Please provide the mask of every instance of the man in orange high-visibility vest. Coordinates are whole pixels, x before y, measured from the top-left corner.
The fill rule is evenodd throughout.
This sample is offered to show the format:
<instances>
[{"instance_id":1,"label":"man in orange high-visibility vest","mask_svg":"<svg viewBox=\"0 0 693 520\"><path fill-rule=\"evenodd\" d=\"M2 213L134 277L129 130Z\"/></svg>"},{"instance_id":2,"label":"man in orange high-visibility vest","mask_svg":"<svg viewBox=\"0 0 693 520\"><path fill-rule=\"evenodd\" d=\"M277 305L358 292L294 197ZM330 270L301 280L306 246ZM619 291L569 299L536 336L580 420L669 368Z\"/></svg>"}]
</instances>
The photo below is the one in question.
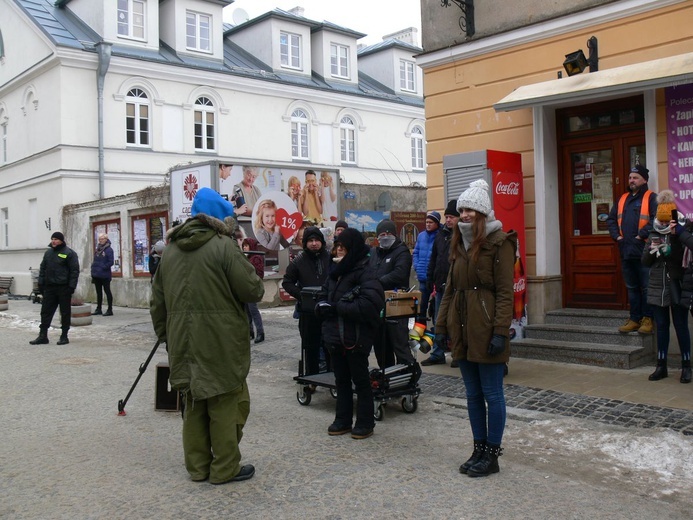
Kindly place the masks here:
<instances>
[{"instance_id":1,"label":"man in orange high-visibility vest","mask_svg":"<svg viewBox=\"0 0 693 520\"><path fill-rule=\"evenodd\" d=\"M649 170L638 163L631 170L629 176L629 191L623 194L619 200L612 208L607 221L609 232L618 245L622 263L622 271L627 290L630 309L629 319L618 329L622 334L636 331L642 334L652 334L653 330L652 311L647 302L647 288L649 280L649 268L643 266L641 260L646 241L652 228L652 223L657 211L656 193L648 190Z\"/></svg>"}]
</instances>

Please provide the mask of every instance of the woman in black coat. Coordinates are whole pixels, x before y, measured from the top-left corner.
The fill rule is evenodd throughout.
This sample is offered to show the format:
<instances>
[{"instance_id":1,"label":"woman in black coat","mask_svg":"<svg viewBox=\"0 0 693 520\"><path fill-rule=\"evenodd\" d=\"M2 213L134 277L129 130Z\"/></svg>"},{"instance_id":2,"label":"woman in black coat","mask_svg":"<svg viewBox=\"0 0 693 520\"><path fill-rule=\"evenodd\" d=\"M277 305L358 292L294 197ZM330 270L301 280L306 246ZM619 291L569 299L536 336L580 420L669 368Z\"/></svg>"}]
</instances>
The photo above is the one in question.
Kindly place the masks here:
<instances>
[{"instance_id":1,"label":"woman in black coat","mask_svg":"<svg viewBox=\"0 0 693 520\"><path fill-rule=\"evenodd\" d=\"M103 233L98 236L98 243L95 249L94 257L91 268L92 282L95 286L97 298L97 309L91 314L98 315L102 315L102 308L103 292L105 292L108 306L106 312L103 313L104 316L112 316L113 297L110 287L112 276L111 268L114 263L114 253L109 239L107 234Z\"/></svg>"},{"instance_id":2,"label":"woman in black coat","mask_svg":"<svg viewBox=\"0 0 693 520\"><path fill-rule=\"evenodd\" d=\"M384 305L384 296L382 287L369 263L369 249L359 231L350 228L343 231L335 240L336 255L326 283L327 299L317 304L315 312L323 320L322 327L323 340L330 351L334 369L337 394L335 421L328 428L328 435L340 435L351 432L352 438L361 439L372 436L374 427L374 404L369 374L368 359ZM357 394L356 421L352 429L353 411L352 382Z\"/></svg>"}]
</instances>

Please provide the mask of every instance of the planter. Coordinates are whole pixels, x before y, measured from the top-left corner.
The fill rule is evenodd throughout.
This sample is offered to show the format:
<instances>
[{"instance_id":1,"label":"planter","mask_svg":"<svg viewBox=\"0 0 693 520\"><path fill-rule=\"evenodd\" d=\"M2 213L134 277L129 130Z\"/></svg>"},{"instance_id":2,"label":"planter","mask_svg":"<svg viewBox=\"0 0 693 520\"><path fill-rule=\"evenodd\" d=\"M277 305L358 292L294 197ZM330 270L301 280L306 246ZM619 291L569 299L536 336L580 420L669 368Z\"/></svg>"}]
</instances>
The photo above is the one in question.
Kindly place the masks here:
<instances>
[{"instance_id":1,"label":"planter","mask_svg":"<svg viewBox=\"0 0 693 520\"><path fill-rule=\"evenodd\" d=\"M92 311L91 304L84 304L80 305L71 305L71 326L83 326L92 324L93 319L91 313Z\"/></svg>"},{"instance_id":2,"label":"planter","mask_svg":"<svg viewBox=\"0 0 693 520\"><path fill-rule=\"evenodd\" d=\"M4 311L8 310L9 306L9 302L8 295L6 294L0 294L0 311Z\"/></svg>"}]
</instances>

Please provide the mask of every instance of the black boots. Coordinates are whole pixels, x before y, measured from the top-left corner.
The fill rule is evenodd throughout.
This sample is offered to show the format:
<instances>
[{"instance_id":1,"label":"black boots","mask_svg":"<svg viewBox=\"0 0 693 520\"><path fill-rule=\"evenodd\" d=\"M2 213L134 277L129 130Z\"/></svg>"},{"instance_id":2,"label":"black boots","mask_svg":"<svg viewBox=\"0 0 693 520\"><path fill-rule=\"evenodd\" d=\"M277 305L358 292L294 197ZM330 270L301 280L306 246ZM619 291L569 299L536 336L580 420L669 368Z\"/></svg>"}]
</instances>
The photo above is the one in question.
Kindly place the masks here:
<instances>
[{"instance_id":1,"label":"black boots","mask_svg":"<svg viewBox=\"0 0 693 520\"><path fill-rule=\"evenodd\" d=\"M67 332L63 332L60 337L58 341L57 340L57 345L62 345L69 344L69 340L68 337Z\"/></svg>"},{"instance_id":2,"label":"black boots","mask_svg":"<svg viewBox=\"0 0 693 520\"><path fill-rule=\"evenodd\" d=\"M110 308L109 306L107 310L104 314L103 312L103 316L112 316L113 314L111 306Z\"/></svg>"},{"instance_id":3,"label":"black boots","mask_svg":"<svg viewBox=\"0 0 693 520\"><path fill-rule=\"evenodd\" d=\"M682 369L680 379L680 383L685 383L683 384L691 383L691 375L692 377L691 368L691 360L687 360L682 362Z\"/></svg>"},{"instance_id":4,"label":"black boots","mask_svg":"<svg viewBox=\"0 0 693 520\"><path fill-rule=\"evenodd\" d=\"M478 441L474 440L474 449L473 453L469 459L464 463L460 466L459 471L463 474L467 474L470 467L480 461L484 453L486 446L486 441Z\"/></svg>"},{"instance_id":5,"label":"black boots","mask_svg":"<svg viewBox=\"0 0 693 520\"><path fill-rule=\"evenodd\" d=\"M264 332L259 332L255 338L254 341L255 345L256 344L263 342L265 339L265 337Z\"/></svg>"},{"instance_id":6,"label":"black boots","mask_svg":"<svg viewBox=\"0 0 693 520\"><path fill-rule=\"evenodd\" d=\"M31 345L48 344L49 342L47 335L47 331L42 329L41 328L39 335L36 339L29 342Z\"/></svg>"},{"instance_id":7,"label":"black boots","mask_svg":"<svg viewBox=\"0 0 693 520\"><path fill-rule=\"evenodd\" d=\"M483 454L479 461L475 464L468 468L467 473L468 477L482 477L490 475L490 474L499 472L498 457L502 455L502 448L499 446L494 446L486 444Z\"/></svg>"},{"instance_id":8,"label":"black boots","mask_svg":"<svg viewBox=\"0 0 693 520\"><path fill-rule=\"evenodd\" d=\"M651 381L657 381L662 379L668 377L667 365L666 360L658 360L656 369L653 373L649 375L648 379Z\"/></svg>"},{"instance_id":9,"label":"black boots","mask_svg":"<svg viewBox=\"0 0 693 520\"><path fill-rule=\"evenodd\" d=\"M93 313L92 311L92 315L102 315L102 310L100 306L99 305Z\"/></svg>"}]
</instances>

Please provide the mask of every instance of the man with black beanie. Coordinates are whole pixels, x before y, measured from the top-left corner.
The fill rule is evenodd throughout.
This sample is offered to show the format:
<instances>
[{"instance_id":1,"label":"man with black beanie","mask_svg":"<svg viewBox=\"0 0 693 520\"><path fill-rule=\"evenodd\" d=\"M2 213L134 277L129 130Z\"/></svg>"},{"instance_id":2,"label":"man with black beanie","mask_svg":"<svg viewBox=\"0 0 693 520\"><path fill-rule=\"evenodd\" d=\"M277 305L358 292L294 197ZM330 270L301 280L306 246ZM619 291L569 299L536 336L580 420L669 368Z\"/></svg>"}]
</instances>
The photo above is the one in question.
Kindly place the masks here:
<instances>
[{"instance_id":1,"label":"man with black beanie","mask_svg":"<svg viewBox=\"0 0 693 520\"><path fill-rule=\"evenodd\" d=\"M49 344L47 333L57 308L60 306L62 334L56 344L60 345L69 344L68 333L71 322L71 297L77 286L80 268L77 254L66 245L63 233L57 231L51 235L51 241L40 265L38 284L42 299L40 333L36 339L28 342L33 345L44 344Z\"/></svg>"},{"instance_id":2,"label":"man with black beanie","mask_svg":"<svg viewBox=\"0 0 693 520\"><path fill-rule=\"evenodd\" d=\"M381 283L384 290L391 290L407 288L412 264L412 256L408 248L397 236L395 223L388 218L379 223L376 229L376 233L379 245L371 249L370 265L375 271L376 277ZM398 363L414 363L415 359L408 344L408 318L386 319L383 333L377 334L374 341L374 349L380 369L395 365L395 356Z\"/></svg>"},{"instance_id":3,"label":"man with black beanie","mask_svg":"<svg viewBox=\"0 0 693 520\"><path fill-rule=\"evenodd\" d=\"M288 266L282 281L282 287L299 302L298 306L299 314L299 328L303 350L305 355L303 370L303 375L318 374L320 370L319 354L322 345L321 330L321 321L315 316L313 308L307 309L301 307L301 289L305 287L318 286L323 286L327 278L330 261L330 255L325 246L325 238L318 227L312 226L305 229L303 236L303 249Z\"/></svg>"},{"instance_id":4,"label":"man with black beanie","mask_svg":"<svg viewBox=\"0 0 693 520\"><path fill-rule=\"evenodd\" d=\"M435 238L427 270L427 280L429 294L435 288L436 293L433 320L435 325L436 315L444 294L449 268L449 255L450 241L454 229L457 225L460 215L456 207L458 201L454 199L449 201L444 214L444 220L445 224ZM429 358L420 363L424 366L445 363L445 348L446 336L436 334L433 349ZM458 362L453 359L451 366L456 367Z\"/></svg>"}]
</instances>

